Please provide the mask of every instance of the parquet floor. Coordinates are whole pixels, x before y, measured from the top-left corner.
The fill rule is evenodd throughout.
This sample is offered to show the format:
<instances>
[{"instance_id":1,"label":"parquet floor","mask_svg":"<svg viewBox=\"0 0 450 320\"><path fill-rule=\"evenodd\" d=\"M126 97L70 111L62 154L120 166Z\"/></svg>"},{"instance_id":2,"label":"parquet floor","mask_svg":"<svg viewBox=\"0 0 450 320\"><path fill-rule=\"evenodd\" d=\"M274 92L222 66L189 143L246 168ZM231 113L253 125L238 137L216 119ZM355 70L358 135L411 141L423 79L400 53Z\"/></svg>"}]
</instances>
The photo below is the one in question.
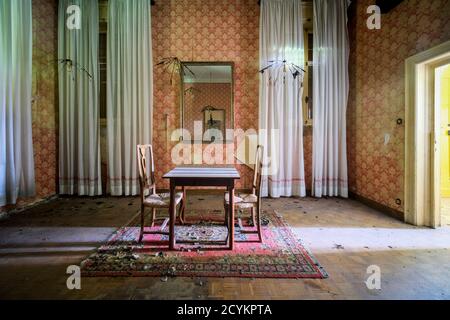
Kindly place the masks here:
<instances>
[{"instance_id":1,"label":"parquet floor","mask_svg":"<svg viewBox=\"0 0 450 320\"><path fill-rule=\"evenodd\" d=\"M139 198L62 198L0 221L0 299L241 299L450 299L450 227L434 230L409 226L352 200L328 199L280 199L264 200L264 206L273 208L282 214L329 274L330 278L322 280L307 280L216 278L169 278L166 283L157 278L81 278L81 290L68 290L66 286L66 269L68 265L78 264L116 229L124 224L139 210ZM222 197L191 195L188 202L190 207L222 207ZM381 270L381 290L369 290L364 283L369 275L365 272L370 265L378 265Z\"/></svg>"}]
</instances>

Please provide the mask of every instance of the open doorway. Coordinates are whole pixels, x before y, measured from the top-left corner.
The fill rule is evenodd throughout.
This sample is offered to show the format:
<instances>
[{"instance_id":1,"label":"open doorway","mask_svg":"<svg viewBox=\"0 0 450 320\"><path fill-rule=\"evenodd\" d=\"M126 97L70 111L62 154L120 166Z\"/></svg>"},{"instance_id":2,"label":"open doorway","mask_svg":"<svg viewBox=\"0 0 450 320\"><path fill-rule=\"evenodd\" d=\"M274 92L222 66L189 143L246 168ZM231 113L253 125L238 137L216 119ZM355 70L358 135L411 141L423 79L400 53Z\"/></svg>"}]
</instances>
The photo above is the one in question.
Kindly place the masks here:
<instances>
[{"instance_id":1,"label":"open doorway","mask_svg":"<svg viewBox=\"0 0 450 320\"><path fill-rule=\"evenodd\" d=\"M450 165L448 163L449 154L448 152L449 138L448 134L450 119L448 115L448 108L441 104L449 101L448 92L442 92L448 85L448 81L441 81L446 79L446 69L450 64L450 41L447 42L411 57L406 60L406 88L405 149L405 222L418 226L438 227L448 222L445 217L444 199L441 195L443 188L440 183L445 184L449 178Z\"/></svg>"},{"instance_id":2,"label":"open doorway","mask_svg":"<svg viewBox=\"0 0 450 320\"><path fill-rule=\"evenodd\" d=\"M435 75L436 77L435 82L436 106L437 110L438 130L437 134L440 135L440 184L440 206L441 226L450 226L450 114L449 110L450 102L450 64L447 64L436 69Z\"/></svg>"}]
</instances>

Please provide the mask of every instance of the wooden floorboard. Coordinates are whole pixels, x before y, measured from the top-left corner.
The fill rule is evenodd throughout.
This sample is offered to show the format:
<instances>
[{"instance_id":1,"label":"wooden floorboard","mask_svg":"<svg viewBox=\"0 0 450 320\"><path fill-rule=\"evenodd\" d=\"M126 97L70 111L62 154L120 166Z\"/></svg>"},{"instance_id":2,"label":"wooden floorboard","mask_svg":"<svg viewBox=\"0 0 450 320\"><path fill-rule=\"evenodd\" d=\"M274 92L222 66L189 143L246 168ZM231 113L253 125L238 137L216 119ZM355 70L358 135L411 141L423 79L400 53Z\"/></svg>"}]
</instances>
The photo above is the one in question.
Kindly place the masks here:
<instances>
[{"instance_id":1,"label":"wooden floorboard","mask_svg":"<svg viewBox=\"0 0 450 320\"><path fill-rule=\"evenodd\" d=\"M264 209L274 209L282 215L329 274L329 278L321 280L305 279L185 278L177 277L165 279L148 277L136 278L82 278L82 290L68 290L66 286L66 267L72 264L78 265L88 254L82 244L88 244L91 250L105 241L115 229L125 224L139 209L139 198L62 198L11 216L0 222L0 299L254 299L450 299L450 228L442 228L437 230L414 228L353 200L327 199L287 199L263 200ZM223 195L188 195L188 208L222 208ZM378 265L382 272L382 290L368 290L364 282L368 276L366 268L371 265ZM56 248L65 251L55 253Z\"/></svg>"}]
</instances>

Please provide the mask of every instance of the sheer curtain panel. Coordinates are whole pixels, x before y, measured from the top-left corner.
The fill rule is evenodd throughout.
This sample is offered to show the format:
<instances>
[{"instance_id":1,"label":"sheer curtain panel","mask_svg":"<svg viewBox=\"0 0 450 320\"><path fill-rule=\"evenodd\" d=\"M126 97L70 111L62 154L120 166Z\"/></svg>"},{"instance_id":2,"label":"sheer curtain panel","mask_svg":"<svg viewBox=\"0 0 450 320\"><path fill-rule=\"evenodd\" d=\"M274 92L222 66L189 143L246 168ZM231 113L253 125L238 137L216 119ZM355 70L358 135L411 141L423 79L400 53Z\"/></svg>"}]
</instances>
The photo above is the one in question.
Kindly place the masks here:
<instances>
[{"instance_id":1,"label":"sheer curtain panel","mask_svg":"<svg viewBox=\"0 0 450 320\"><path fill-rule=\"evenodd\" d=\"M59 194L73 194L94 196L102 194L99 134L99 57L98 51L99 41L99 25L98 0L60 0L58 16L58 51L59 91ZM67 26L67 21L73 12L67 9L73 5L79 6L80 12L80 21L79 28Z\"/></svg>"},{"instance_id":2,"label":"sheer curtain panel","mask_svg":"<svg viewBox=\"0 0 450 320\"><path fill-rule=\"evenodd\" d=\"M330 196L348 197L347 159L346 136L346 115L349 87L348 61L349 57L349 47L347 25L347 10L350 0L314 0L314 40L313 95L314 106L313 113L313 193L315 197Z\"/></svg>"},{"instance_id":3,"label":"sheer curtain panel","mask_svg":"<svg viewBox=\"0 0 450 320\"><path fill-rule=\"evenodd\" d=\"M107 82L107 112L108 134L108 190L113 195L135 195L139 193L139 186L136 147L139 144L151 144L152 132L152 106L153 85L151 25L151 0L108 0L108 18L107 67L108 71Z\"/></svg>"},{"instance_id":4,"label":"sheer curtain panel","mask_svg":"<svg viewBox=\"0 0 450 320\"><path fill-rule=\"evenodd\" d=\"M273 66L265 70L260 77L259 114L260 142L264 146L266 163L264 172L262 192L263 196L279 197L284 196L305 196L304 156L303 151L302 83L304 74L300 73L295 79L289 66L293 64L302 68L304 64L304 54L302 4L301 0L261 0L260 29L260 68L262 69L272 64Z\"/></svg>"},{"instance_id":5,"label":"sheer curtain panel","mask_svg":"<svg viewBox=\"0 0 450 320\"><path fill-rule=\"evenodd\" d=\"M31 103L32 79L32 0L0 0L0 206L16 203L18 197L27 197L35 195L35 182L32 134Z\"/></svg>"}]
</instances>

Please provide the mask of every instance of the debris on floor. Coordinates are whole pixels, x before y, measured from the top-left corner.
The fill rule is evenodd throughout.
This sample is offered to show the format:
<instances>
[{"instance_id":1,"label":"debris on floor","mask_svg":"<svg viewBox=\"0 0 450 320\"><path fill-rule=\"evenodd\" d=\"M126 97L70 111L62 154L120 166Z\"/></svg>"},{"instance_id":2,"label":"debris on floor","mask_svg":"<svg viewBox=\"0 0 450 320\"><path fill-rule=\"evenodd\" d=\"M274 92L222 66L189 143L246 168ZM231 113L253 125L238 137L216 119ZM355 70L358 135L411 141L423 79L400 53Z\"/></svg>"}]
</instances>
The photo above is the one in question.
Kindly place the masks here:
<instances>
[{"instance_id":1,"label":"debris on floor","mask_svg":"<svg viewBox=\"0 0 450 320\"><path fill-rule=\"evenodd\" d=\"M204 280L200 279L196 279L195 282L196 285L199 286L204 286L205 282Z\"/></svg>"}]
</instances>

